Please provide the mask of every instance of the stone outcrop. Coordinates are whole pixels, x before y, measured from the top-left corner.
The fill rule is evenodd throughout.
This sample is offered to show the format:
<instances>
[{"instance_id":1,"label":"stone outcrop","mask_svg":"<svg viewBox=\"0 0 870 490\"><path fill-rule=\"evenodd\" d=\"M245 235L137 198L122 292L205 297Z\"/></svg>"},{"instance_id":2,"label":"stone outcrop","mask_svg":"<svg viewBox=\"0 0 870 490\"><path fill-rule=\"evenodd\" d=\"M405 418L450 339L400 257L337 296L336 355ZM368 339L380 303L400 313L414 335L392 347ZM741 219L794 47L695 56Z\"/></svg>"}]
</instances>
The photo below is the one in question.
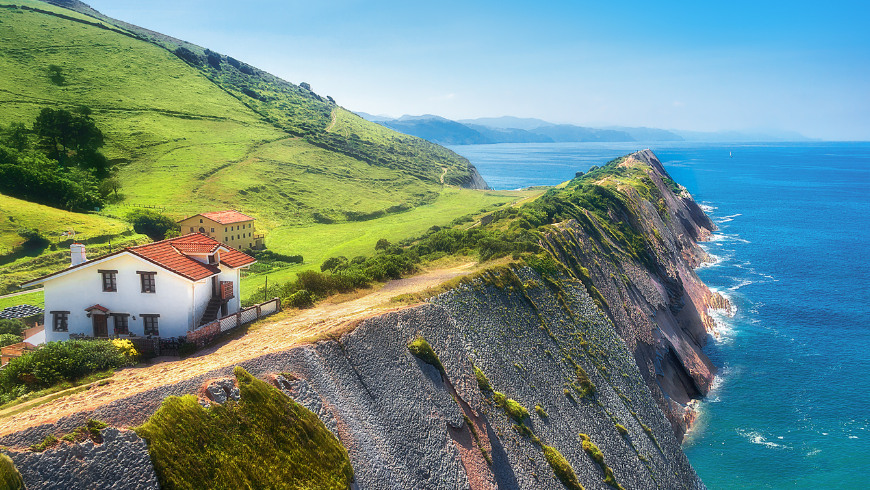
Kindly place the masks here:
<instances>
[{"instance_id":1,"label":"stone outcrop","mask_svg":"<svg viewBox=\"0 0 870 490\"><path fill-rule=\"evenodd\" d=\"M62 442L54 448L48 449L43 452L19 451L6 451L23 477L26 489L63 490L78 488L117 490L155 490L159 488L158 481L151 462L145 442L133 432L109 427L101 431L102 443L96 444L90 440L75 444Z\"/></svg>"}]
</instances>

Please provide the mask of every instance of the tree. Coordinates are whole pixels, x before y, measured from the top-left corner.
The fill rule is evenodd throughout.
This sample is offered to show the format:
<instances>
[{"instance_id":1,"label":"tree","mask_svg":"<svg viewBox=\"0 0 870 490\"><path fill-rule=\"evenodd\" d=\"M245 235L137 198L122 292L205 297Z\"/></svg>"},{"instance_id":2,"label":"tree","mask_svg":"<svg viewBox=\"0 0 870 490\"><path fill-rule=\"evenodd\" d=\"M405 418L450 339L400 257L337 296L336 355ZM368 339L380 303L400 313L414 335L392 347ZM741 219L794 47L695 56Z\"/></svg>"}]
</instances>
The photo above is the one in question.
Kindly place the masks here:
<instances>
[{"instance_id":1,"label":"tree","mask_svg":"<svg viewBox=\"0 0 870 490\"><path fill-rule=\"evenodd\" d=\"M375 248L377 250L384 250L390 247L391 243L387 240L383 238L376 243Z\"/></svg>"},{"instance_id":2,"label":"tree","mask_svg":"<svg viewBox=\"0 0 870 490\"><path fill-rule=\"evenodd\" d=\"M146 209L137 209L127 213L126 220L133 225L134 231L146 235L153 240L163 240L168 232L177 228L177 224L171 219L155 211Z\"/></svg>"},{"instance_id":3,"label":"tree","mask_svg":"<svg viewBox=\"0 0 870 490\"><path fill-rule=\"evenodd\" d=\"M116 177L112 177L103 180L100 184L99 187L101 195L105 198L108 198L110 194L114 194L115 201L120 200L119 191L122 187L121 181Z\"/></svg>"},{"instance_id":4,"label":"tree","mask_svg":"<svg viewBox=\"0 0 870 490\"><path fill-rule=\"evenodd\" d=\"M28 134L29 136L29 131L23 123L12 123L6 128L0 128L0 135L2 135L2 139L0 139L0 144L16 150L20 152L29 148L30 144Z\"/></svg>"},{"instance_id":5,"label":"tree","mask_svg":"<svg viewBox=\"0 0 870 490\"><path fill-rule=\"evenodd\" d=\"M63 166L74 164L86 169L94 170L98 177L104 177L107 172L107 159L97 151L105 144L103 134L90 117L91 111L87 106L80 106L75 113L62 109L43 108L37 117L32 129L39 138L40 144L46 151L49 157L56 160Z\"/></svg>"}]
</instances>

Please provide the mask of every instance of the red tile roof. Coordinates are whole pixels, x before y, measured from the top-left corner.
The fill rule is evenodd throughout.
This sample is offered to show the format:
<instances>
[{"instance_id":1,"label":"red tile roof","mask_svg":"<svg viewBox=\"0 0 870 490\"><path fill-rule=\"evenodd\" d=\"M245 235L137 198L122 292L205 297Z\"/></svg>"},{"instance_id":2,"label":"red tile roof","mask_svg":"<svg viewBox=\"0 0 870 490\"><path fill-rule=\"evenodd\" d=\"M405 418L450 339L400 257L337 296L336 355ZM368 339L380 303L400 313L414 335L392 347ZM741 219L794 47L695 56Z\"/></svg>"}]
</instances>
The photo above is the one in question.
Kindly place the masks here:
<instances>
[{"instance_id":1,"label":"red tile roof","mask_svg":"<svg viewBox=\"0 0 870 490\"><path fill-rule=\"evenodd\" d=\"M109 309L98 304L96 304L92 306L85 309L85 311L90 311L96 309L101 311L105 313L109 312Z\"/></svg>"},{"instance_id":2,"label":"red tile roof","mask_svg":"<svg viewBox=\"0 0 870 490\"><path fill-rule=\"evenodd\" d=\"M220 251L220 263L233 268L237 268L254 263L256 259L242 252L227 246L226 248Z\"/></svg>"},{"instance_id":3,"label":"red tile roof","mask_svg":"<svg viewBox=\"0 0 870 490\"><path fill-rule=\"evenodd\" d=\"M202 214L200 215L222 224L231 224L241 222L254 220L254 218L233 210L225 210L227 211L200 213Z\"/></svg>"},{"instance_id":4,"label":"red tile roof","mask_svg":"<svg viewBox=\"0 0 870 490\"><path fill-rule=\"evenodd\" d=\"M225 245L210 237L199 233L193 233L184 236L127 248L65 269L22 284L21 286L31 285L55 275L61 274L70 270L91 265L96 261L127 252L188 279L195 281L207 278L220 272L219 266L213 264L205 264L185 255L185 253L197 253L202 254L211 253L220 248L221 263L232 268L242 267L254 263L256 259L242 252Z\"/></svg>"}]
</instances>

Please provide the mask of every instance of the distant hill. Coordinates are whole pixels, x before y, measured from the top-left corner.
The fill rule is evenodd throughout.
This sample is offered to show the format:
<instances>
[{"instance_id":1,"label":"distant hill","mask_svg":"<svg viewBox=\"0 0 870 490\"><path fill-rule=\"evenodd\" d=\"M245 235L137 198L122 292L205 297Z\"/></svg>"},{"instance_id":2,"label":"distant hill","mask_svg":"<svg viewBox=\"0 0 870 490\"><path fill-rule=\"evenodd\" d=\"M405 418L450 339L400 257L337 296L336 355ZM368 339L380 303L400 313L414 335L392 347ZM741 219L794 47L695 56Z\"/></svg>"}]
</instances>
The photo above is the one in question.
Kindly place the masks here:
<instances>
[{"instance_id":1,"label":"distant hill","mask_svg":"<svg viewBox=\"0 0 870 490\"><path fill-rule=\"evenodd\" d=\"M464 121L474 121L491 122L500 126L490 126L482 124L463 123L434 115L427 114L418 116L405 115L396 119L381 118L372 120L391 129L422 138L438 144L449 145L508 143L596 142L630 142L636 140L627 132L608 129L598 129L569 125L557 125L534 119L524 119L507 116L499 118L484 118ZM510 124L516 124L530 129L505 126Z\"/></svg>"},{"instance_id":2,"label":"distant hill","mask_svg":"<svg viewBox=\"0 0 870 490\"><path fill-rule=\"evenodd\" d=\"M508 129L519 129L528 131L545 126L551 126L555 124L540 119L530 118L522 118L511 116L501 116L503 117L489 118L465 119L456 121L468 125L477 125L491 128Z\"/></svg>"},{"instance_id":3,"label":"distant hill","mask_svg":"<svg viewBox=\"0 0 870 490\"><path fill-rule=\"evenodd\" d=\"M127 203L165 207L172 216L183 216L211 209L239 209L258 218L262 227L332 221L354 220L433 201L445 183L468 187L483 186L476 170L465 158L428 141L401 134L365 120L341 108L331 97L319 95L306 83L293 84L229 56L105 16L78 1L4 0L0 13L4 39L0 53L0 119L4 126L15 121L30 125L44 107L72 109L84 105L93 111L92 117L105 136L103 152L116 170ZM49 66L59 71L60 77L52 77Z\"/></svg>"},{"instance_id":4,"label":"distant hill","mask_svg":"<svg viewBox=\"0 0 870 490\"><path fill-rule=\"evenodd\" d=\"M633 138L638 141L684 141L684 138L670 131L655 128L637 127L625 127L616 126L605 128L628 133Z\"/></svg>"}]
</instances>

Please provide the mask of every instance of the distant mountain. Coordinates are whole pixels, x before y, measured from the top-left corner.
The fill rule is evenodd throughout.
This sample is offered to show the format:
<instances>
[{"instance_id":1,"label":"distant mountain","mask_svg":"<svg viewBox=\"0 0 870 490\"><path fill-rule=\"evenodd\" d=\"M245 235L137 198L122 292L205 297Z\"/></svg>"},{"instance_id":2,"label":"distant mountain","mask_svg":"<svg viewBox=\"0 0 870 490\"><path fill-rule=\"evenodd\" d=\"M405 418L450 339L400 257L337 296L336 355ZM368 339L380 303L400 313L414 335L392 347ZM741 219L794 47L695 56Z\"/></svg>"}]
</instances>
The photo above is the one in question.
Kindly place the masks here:
<instances>
[{"instance_id":1,"label":"distant mountain","mask_svg":"<svg viewBox=\"0 0 870 490\"><path fill-rule=\"evenodd\" d=\"M623 131L619 131L604 129L596 129L564 124L562 125L556 125L540 127L533 130L536 134L548 136L555 142L630 142L636 140L628 133Z\"/></svg>"},{"instance_id":2,"label":"distant mountain","mask_svg":"<svg viewBox=\"0 0 870 490\"><path fill-rule=\"evenodd\" d=\"M354 112L358 115L364 119L371 122L376 122L389 121L395 119L391 117L384 115L373 115L363 112Z\"/></svg>"},{"instance_id":3,"label":"distant mountain","mask_svg":"<svg viewBox=\"0 0 870 490\"><path fill-rule=\"evenodd\" d=\"M603 129L608 129L625 132L638 141L684 141L684 138L670 131L655 128L637 127L626 127L614 126L605 128Z\"/></svg>"},{"instance_id":4,"label":"distant mountain","mask_svg":"<svg viewBox=\"0 0 870 490\"><path fill-rule=\"evenodd\" d=\"M512 116L501 116L503 117L489 118L465 119L456 121L468 125L475 125L484 126L489 128L508 129L519 129L528 131L545 126L553 126L554 124L540 119L530 118L520 118Z\"/></svg>"},{"instance_id":5,"label":"distant mountain","mask_svg":"<svg viewBox=\"0 0 870 490\"><path fill-rule=\"evenodd\" d=\"M553 139L545 135L543 135L521 129L511 128L496 128L470 124L465 124L466 126L475 130L487 138L493 143L554 143Z\"/></svg>"},{"instance_id":6,"label":"distant mountain","mask_svg":"<svg viewBox=\"0 0 870 490\"><path fill-rule=\"evenodd\" d=\"M447 145L488 144L494 142L474 129L454 121L435 116L405 116L398 119L377 122L382 125L397 131L424 139L437 144Z\"/></svg>"}]
</instances>

